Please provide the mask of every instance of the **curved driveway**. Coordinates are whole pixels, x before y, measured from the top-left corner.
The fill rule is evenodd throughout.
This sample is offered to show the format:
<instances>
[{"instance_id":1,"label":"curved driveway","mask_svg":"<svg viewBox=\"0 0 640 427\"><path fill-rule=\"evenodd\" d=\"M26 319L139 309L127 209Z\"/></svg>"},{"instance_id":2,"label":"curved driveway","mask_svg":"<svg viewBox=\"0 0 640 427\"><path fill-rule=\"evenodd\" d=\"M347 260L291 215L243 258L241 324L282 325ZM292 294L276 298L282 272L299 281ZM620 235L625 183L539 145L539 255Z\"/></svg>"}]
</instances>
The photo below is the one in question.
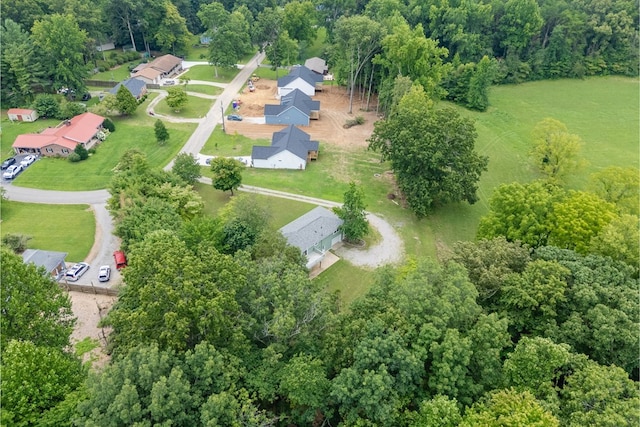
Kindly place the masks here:
<instances>
[{"instance_id":1,"label":"curved driveway","mask_svg":"<svg viewBox=\"0 0 640 427\"><path fill-rule=\"evenodd\" d=\"M113 233L113 224L105 205L110 195L107 190L83 191L53 191L19 187L10 184L2 186L8 199L28 203L65 204L89 204L96 218L96 229L94 245L85 261L91 264L90 270L80 279L78 283L87 284L92 283L97 286L112 286L120 282L118 271L112 269L112 280L102 285L97 279L99 265L113 265L112 254L119 246L119 240ZM227 84L225 89L203 119L198 119L199 125L183 147L180 152L189 153L197 156L213 131L216 125L221 122L224 109L229 105L264 57L264 53L258 53L248 64L243 67L231 83ZM380 243L366 250L339 248L338 254L356 265L374 267L384 264L399 262L403 254L402 241L391 225L381 218L368 212L369 223L377 229L383 237ZM257 187L243 185L239 190L295 200L328 207L340 206L336 202ZM173 164L173 160L164 168L169 171ZM210 179L202 178L201 181L211 183ZM189 82L201 84L200 80Z\"/></svg>"}]
</instances>

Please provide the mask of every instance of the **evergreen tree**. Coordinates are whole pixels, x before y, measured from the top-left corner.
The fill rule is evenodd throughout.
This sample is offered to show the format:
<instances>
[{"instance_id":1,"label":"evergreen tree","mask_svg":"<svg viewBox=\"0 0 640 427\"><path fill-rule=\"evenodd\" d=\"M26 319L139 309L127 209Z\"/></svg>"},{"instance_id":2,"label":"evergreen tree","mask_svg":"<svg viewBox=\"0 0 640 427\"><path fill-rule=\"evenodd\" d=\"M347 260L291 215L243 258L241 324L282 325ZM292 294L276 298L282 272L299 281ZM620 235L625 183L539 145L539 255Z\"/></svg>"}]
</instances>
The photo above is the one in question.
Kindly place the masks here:
<instances>
[{"instance_id":1,"label":"evergreen tree","mask_svg":"<svg viewBox=\"0 0 640 427\"><path fill-rule=\"evenodd\" d=\"M123 85L121 85L118 90L116 96L116 103L118 111L123 115L129 115L135 112L138 104L135 98L127 88Z\"/></svg>"}]
</instances>

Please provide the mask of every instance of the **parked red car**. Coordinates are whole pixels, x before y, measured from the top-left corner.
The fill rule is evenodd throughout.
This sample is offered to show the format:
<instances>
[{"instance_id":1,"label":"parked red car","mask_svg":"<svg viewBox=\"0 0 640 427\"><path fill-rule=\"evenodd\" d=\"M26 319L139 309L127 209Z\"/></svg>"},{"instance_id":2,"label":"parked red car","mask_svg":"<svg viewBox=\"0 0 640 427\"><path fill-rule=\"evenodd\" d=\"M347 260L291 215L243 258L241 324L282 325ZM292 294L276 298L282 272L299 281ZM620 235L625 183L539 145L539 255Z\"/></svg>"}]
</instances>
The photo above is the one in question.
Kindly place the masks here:
<instances>
[{"instance_id":1,"label":"parked red car","mask_svg":"<svg viewBox=\"0 0 640 427\"><path fill-rule=\"evenodd\" d=\"M122 268L127 266L127 262L126 257L123 251L115 251L113 254L115 262L116 267L118 270Z\"/></svg>"}]
</instances>

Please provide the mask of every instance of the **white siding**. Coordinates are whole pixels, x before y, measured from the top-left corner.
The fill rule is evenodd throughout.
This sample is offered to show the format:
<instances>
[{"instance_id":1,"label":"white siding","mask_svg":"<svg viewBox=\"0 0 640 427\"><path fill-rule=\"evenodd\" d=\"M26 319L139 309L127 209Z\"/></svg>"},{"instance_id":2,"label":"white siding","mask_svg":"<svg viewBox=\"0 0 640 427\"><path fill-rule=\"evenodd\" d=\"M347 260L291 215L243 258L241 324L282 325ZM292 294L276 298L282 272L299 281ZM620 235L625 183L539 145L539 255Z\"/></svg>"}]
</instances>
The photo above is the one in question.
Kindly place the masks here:
<instances>
[{"instance_id":1,"label":"white siding","mask_svg":"<svg viewBox=\"0 0 640 427\"><path fill-rule=\"evenodd\" d=\"M315 86L311 85L301 78L297 78L284 87L278 87L278 96L282 97L288 94L294 90L298 89L304 93L309 96L315 96Z\"/></svg>"},{"instance_id":2,"label":"white siding","mask_svg":"<svg viewBox=\"0 0 640 427\"><path fill-rule=\"evenodd\" d=\"M302 159L290 152L285 150L272 156L268 159L253 159L253 166L257 168L278 169L305 169L306 165L306 159Z\"/></svg>"}]
</instances>

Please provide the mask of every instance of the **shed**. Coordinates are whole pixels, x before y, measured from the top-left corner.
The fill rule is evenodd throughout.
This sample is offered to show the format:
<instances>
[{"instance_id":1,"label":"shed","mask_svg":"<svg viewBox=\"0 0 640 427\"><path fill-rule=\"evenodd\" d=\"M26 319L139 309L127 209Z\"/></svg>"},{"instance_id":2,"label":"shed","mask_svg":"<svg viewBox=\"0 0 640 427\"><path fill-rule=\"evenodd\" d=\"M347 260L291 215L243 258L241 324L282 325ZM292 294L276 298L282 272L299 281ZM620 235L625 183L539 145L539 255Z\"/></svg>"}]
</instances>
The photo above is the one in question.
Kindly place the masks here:
<instances>
[{"instance_id":1,"label":"shed","mask_svg":"<svg viewBox=\"0 0 640 427\"><path fill-rule=\"evenodd\" d=\"M62 252L48 251L36 249L26 249L22 255L24 264L32 264L37 267L41 267L54 278L57 279L62 275L66 268L65 259L68 253Z\"/></svg>"},{"instance_id":2,"label":"shed","mask_svg":"<svg viewBox=\"0 0 640 427\"><path fill-rule=\"evenodd\" d=\"M282 227L279 231L286 239L289 245L297 247L307 258L307 262L306 267L310 269L322 261L326 252L335 245L341 242L343 238L343 234L340 228L343 222L340 218L331 211L325 208L319 206Z\"/></svg>"},{"instance_id":3,"label":"shed","mask_svg":"<svg viewBox=\"0 0 640 427\"><path fill-rule=\"evenodd\" d=\"M32 109L28 109L12 108L7 111L8 117L10 121L15 121L32 122L36 121L39 117L37 111Z\"/></svg>"},{"instance_id":4,"label":"shed","mask_svg":"<svg viewBox=\"0 0 640 427\"><path fill-rule=\"evenodd\" d=\"M313 57L306 60L304 65L312 71L318 74L323 75L327 74L328 70L328 67L325 60L321 58L317 57Z\"/></svg>"}]
</instances>

